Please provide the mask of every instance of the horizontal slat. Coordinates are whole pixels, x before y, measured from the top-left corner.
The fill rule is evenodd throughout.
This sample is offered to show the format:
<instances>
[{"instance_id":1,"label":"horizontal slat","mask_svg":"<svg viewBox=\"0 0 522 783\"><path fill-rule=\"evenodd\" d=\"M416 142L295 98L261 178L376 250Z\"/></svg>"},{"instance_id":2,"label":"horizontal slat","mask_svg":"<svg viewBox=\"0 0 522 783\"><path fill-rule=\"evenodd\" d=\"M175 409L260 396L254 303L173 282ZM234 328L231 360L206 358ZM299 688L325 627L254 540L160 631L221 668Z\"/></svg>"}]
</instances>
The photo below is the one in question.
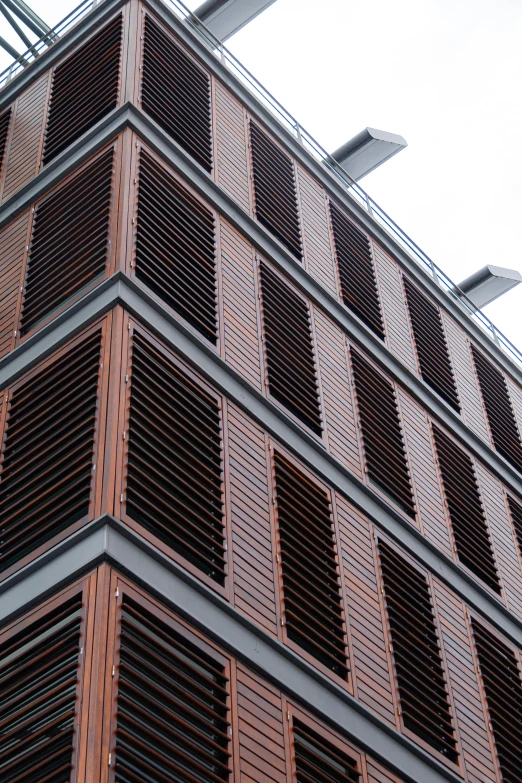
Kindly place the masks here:
<instances>
[{"instance_id":1,"label":"horizontal slat","mask_svg":"<svg viewBox=\"0 0 522 783\"><path fill-rule=\"evenodd\" d=\"M209 172L212 168L211 113L210 96L210 76L147 14L145 19L144 51L141 93L142 108L177 142Z\"/></svg>"},{"instance_id":2,"label":"horizontal slat","mask_svg":"<svg viewBox=\"0 0 522 783\"><path fill-rule=\"evenodd\" d=\"M402 718L405 726L451 761L456 762L458 757L440 649L429 588L425 577L389 546L381 540L378 546L381 564L388 617L393 645L393 653L401 706Z\"/></svg>"},{"instance_id":3,"label":"horizontal slat","mask_svg":"<svg viewBox=\"0 0 522 783\"><path fill-rule=\"evenodd\" d=\"M129 515L206 574L223 585L225 579L224 514L222 491L223 476L220 407L218 402L158 352L144 339L135 334L133 345L126 511Z\"/></svg>"},{"instance_id":4,"label":"horizontal slat","mask_svg":"<svg viewBox=\"0 0 522 783\"><path fill-rule=\"evenodd\" d=\"M296 778L297 783L348 783L360 780L361 776L357 762L346 753L341 751L316 733L302 721L293 719L293 732Z\"/></svg>"},{"instance_id":5,"label":"horizontal slat","mask_svg":"<svg viewBox=\"0 0 522 783\"><path fill-rule=\"evenodd\" d=\"M64 62L56 67L53 74L51 94L44 149L44 164L48 162L84 133L117 105L119 92L122 28L122 15L120 14Z\"/></svg>"}]
</instances>

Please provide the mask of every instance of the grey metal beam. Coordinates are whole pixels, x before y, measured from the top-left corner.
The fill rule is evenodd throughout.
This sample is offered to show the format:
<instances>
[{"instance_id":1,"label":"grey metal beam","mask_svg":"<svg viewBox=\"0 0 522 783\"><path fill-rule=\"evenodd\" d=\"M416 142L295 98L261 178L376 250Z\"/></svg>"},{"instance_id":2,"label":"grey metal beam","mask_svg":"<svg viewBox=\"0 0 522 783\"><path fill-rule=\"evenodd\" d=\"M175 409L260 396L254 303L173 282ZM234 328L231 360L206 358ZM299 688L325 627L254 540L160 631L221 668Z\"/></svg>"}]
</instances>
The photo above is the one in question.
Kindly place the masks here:
<instances>
[{"instance_id":1,"label":"grey metal beam","mask_svg":"<svg viewBox=\"0 0 522 783\"><path fill-rule=\"evenodd\" d=\"M386 373L402 386L432 415L453 432L470 451L500 478L505 485L522 496L522 479L513 466L466 426L458 414L424 382L399 361L360 319L317 282L269 232L233 201L231 197L217 185L205 171L151 119L129 102L113 112L57 157L36 177L4 204L0 208L0 228L9 222L46 191L107 143L125 127L130 127L187 181L248 240L267 258L271 260L297 287L341 328L350 339L358 344L378 362Z\"/></svg>"},{"instance_id":2,"label":"grey metal beam","mask_svg":"<svg viewBox=\"0 0 522 783\"><path fill-rule=\"evenodd\" d=\"M14 47L2 37L0 35L0 46L12 57L17 61L24 63L27 61L20 55Z\"/></svg>"},{"instance_id":3,"label":"grey metal beam","mask_svg":"<svg viewBox=\"0 0 522 783\"><path fill-rule=\"evenodd\" d=\"M52 31L50 27L44 23L42 19L22 0L3 0L4 4L36 35L40 38L46 37L50 32L52 36Z\"/></svg>"},{"instance_id":4,"label":"grey metal beam","mask_svg":"<svg viewBox=\"0 0 522 783\"><path fill-rule=\"evenodd\" d=\"M372 713L349 694L277 640L265 633L216 594L115 519L104 517L90 524L11 580L7 580L0 585L0 622L32 606L61 586L86 573L104 559L142 585L224 648L357 744L406 780L416 783L461 783L461 779L440 762Z\"/></svg>"},{"instance_id":5,"label":"grey metal beam","mask_svg":"<svg viewBox=\"0 0 522 783\"><path fill-rule=\"evenodd\" d=\"M472 608L485 617L503 633L522 648L522 621L517 618L493 595L467 572L443 553L369 487L357 478L281 409L255 389L219 357L216 352L193 331L182 323L160 302L138 284L121 273L117 273L103 284L92 292L20 346L0 363L0 390L44 357L51 353L113 306L122 305L206 378L210 383L241 408L275 439L290 450L319 476L345 497L435 575L444 582ZM70 336L67 330L70 312Z\"/></svg>"},{"instance_id":6,"label":"grey metal beam","mask_svg":"<svg viewBox=\"0 0 522 783\"><path fill-rule=\"evenodd\" d=\"M275 0L205 0L193 13L220 41L224 42L253 20L267 8L275 2Z\"/></svg>"}]
</instances>

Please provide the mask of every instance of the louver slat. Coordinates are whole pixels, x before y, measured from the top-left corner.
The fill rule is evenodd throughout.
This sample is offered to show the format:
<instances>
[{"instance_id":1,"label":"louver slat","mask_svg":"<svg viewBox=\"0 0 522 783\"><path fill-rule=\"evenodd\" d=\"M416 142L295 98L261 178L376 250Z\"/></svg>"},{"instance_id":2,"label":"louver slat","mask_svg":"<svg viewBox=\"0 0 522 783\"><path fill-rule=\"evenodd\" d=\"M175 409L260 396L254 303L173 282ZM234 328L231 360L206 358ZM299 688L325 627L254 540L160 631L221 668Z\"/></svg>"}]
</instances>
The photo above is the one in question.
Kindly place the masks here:
<instances>
[{"instance_id":1,"label":"louver slat","mask_svg":"<svg viewBox=\"0 0 522 783\"><path fill-rule=\"evenodd\" d=\"M114 153L112 147L69 182L36 206L27 269L21 320L24 335L47 316L96 279L102 277L105 271L109 244L109 229Z\"/></svg>"},{"instance_id":2,"label":"louver slat","mask_svg":"<svg viewBox=\"0 0 522 783\"><path fill-rule=\"evenodd\" d=\"M393 646L393 653L403 721L405 727L453 762L457 761L458 756L449 705L448 696L429 588L425 577L383 541L378 545L381 564L386 604Z\"/></svg>"},{"instance_id":3,"label":"louver slat","mask_svg":"<svg viewBox=\"0 0 522 783\"><path fill-rule=\"evenodd\" d=\"M334 533L328 494L310 481L278 453L274 457L276 484L277 516L282 565L284 602L284 612L287 636L328 668L345 679L347 671L345 636L338 571L336 563Z\"/></svg>"},{"instance_id":4,"label":"louver slat","mask_svg":"<svg viewBox=\"0 0 522 783\"><path fill-rule=\"evenodd\" d=\"M263 318L265 337L268 381L271 395L285 406L313 431L320 435L322 430L314 352L309 309L307 303L286 284L263 262L260 268L261 273Z\"/></svg>"},{"instance_id":5,"label":"louver slat","mask_svg":"<svg viewBox=\"0 0 522 783\"><path fill-rule=\"evenodd\" d=\"M330 210L335 247L344 304L355 312L380 338L384 339L383 321L369 239L335 204L331 201Z\"/></svg>"},{"instance_id":6,"label":"louver slat","mask_svg":"<svg viewBox=\"0 0 522 783\"><path fill-rule=\"evenodd\" d=\"M223 472L221 438L221 419L219 402L166 359L138 334L134 336L133 347L127 489L127 514L206 574L222 585L225 579L224 516L222 493Z\"/></svg>"},{"instance_id":7,"label":"louver slat","mask_svg":"<svg viewBox=\"0 0 522 783\"><path fill-rule=\"evenodd\" d=\"M211 172L212 166L211 115L210 80L209 75L199 67L187 53L170 38L150 16L146 14L145 21L143 76L141 95L142 108L148 114L206 170Z\"/></svg>"},{"instance_id":8,"label":"louver slat","mask_svg":"<svg viewBox=\"0 0 522 783\"><path fill-rule=\"evenodd\" d=\"M508 502L517 541L520 552L522 556L522 504L518 502L512 497L508 495Z\"/></svg>"},{"instance_id":9,"label":"louver slat","mask_svg":"<svg viewBox=\"0 0 522 783\"><path fill-rule=\"evenodd\" d=\"M415 517L415 508L396 398L392 384L379 373L358 353L352 349L351 354L360 419L368 473L370 480L386 493L412 517Z\"/></svg>"},{"instance_id":10,"label":"louver slat","mask_svg":"<svg viewBox=\"0 0 522 783\"><path fill-rule=\"evenodd\" d=\"M122 18L120 14L96 35L63 63L56 67L53 76L44 150L44 163L47 163L117 106L119 90L122 28Z\"/></svg>"},{"instance_id":11,"label":"louver slat","mask_svg":"<svg viewBox=\"0 0 522 783\"><path fill-rule=\"evenodd\" d=\"M266 227L300 260L302 260L302 249L293 161L254 123L250 121L250 137L252 156L255 199L255 217Z\"/></svg>"},{"instance_id":12,"label":"louver slat","mask_svg":"<svg viewBox=\"0 0 522 783\"><path fill-rule=\"evenodd\" d=\"M142 151L140 155L140 166L138 208L138 223L136 241L136 276L203 335L215 344L217 339L217 300L215 226L214 214L198 201L148 155Z\"/></svg>"},{"instance_id":13,"label":"louver slat","mask_svg":"<svg viewBox=\"0 0 522 783\"><path fill-rule=\"evenodd\" d=\"M301 721L294 719L293 724L293 730L296 776L297 783L351 783L359 781L361 777L356 760L346 754L318 735Z\"/></svg>"},{"instance_id":14,"label":"louver slat","mask_svg":"<svg viewBox=\"0 0 522 783\"><path fill-rule=\"evenodd\" d=\"M101 333L97 332L14 390L10 403L0 483L0 511L2 548L0 555L0 570L5 569L87 514L89 509L97 398Z\"/></svg>"},{"instance_id":15,"label":"louver slat","mask_svg":"<svg viewBox=\"0 0 522 783\"><path fill-rule=\"evenodd\" d=\"M421 372L423 380L428 384L447 402L456 410L460 412L460 407L441 317L439 310L408 278L404 278L406 295Z\"/></svg>"},{"instance_id":16,"label":"louver slat","mask_svg":"<svg viewBox=\"0 0 522 783\"><path fill-rule=\"evenodd\" d=\"M229 694L228 681L223 665L132 600L124 598L121 624L115 771L115 780L124 783L176 781L180 783L217 783L230 780L229 728L227 702Z\"/></svg>"},{"instance_id":17,"label":"louver slat","mask_svg":"<svg viewBox=\"0 0 522 783\"><path fill-rule=\"evenodd\" d=\"M0 645L0 777L3 783L70 783L72 770L75 712L82 612L82 598L80 594L46 614Z\"/></svg>"},{"instance_id":18,"label":"louver slat","mask_svg":"<svg viewBox=\"0 0 522 783\"><path fill-rule=\"evenodd\" d=\"M10 122L11 114L11 108L8 108L0 117L0 175L2 171L2 167Z\"/></svg>"},{"instance_id":19,"label":"louver slat","mask_svg":"<svg viewBox=\"0 0 522 783\"><path fill-rule=\"evenodd\" d=\"M514 652L473 619L472 623L475 642L497 753L504 783L519 783L522 779L522 686L519 667Z\"/></svg>"},{"instance_id":20,"label":"louver slat","mask_svg":"<svg viewBox=\"0 0 522 783\"><path fill-rule=\"evenodd\" d=\"M522 473L522 445L508 391L505 380L501 372L492 364L472 345L472 352L495 449L518 470Z\"/></svg>"},{"instance_id":21,"label":"louver slat","mask_svg":"<svg viewBox=\"0 0 522 783\"><path fill-rule=\"evenodd\" d=\"M470 457L453 443L440 429L433 427L434 436L447 505L452 525L459 560L496 592L500 593L499 581L483 507L472 461Z\"/></svg>"}]
</instances>

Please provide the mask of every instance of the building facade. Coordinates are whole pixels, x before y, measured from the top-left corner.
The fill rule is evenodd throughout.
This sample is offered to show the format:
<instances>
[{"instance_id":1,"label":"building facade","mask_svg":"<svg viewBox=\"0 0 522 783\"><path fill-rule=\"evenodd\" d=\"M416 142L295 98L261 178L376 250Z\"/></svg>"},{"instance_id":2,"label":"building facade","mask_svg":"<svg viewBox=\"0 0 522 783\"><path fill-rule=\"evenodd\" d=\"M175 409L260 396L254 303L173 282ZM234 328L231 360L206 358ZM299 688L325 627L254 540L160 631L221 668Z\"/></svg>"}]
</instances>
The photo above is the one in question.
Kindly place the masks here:
<instances>
[{"instance_id":1,"label":"building facade","mask_svg":"<svg viewBox=\"0 0 522 783\"><path fill-rule=\"evenodd\" d=\"M157 0L104 0L0 92L0 528L0 778L7 783L255 782L478 783L522 780L522 371L266 108L168 4Z\"/></svg>"}]
</instances>

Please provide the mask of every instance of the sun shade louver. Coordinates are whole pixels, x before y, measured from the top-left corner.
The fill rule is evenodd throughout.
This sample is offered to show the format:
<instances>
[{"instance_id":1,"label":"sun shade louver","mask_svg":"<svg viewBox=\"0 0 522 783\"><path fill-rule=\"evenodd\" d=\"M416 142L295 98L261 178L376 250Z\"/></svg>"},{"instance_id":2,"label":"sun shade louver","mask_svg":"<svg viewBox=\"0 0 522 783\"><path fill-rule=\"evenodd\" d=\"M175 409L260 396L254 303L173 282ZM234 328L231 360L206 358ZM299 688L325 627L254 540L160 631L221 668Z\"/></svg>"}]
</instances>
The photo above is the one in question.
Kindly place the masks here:
<instances>
[{"instance_id":1,"label":"sun shade louver","mask_svg":"<svg viewBox=\"0 0 522 783\"><path fill-rule=\"evenodd\" d=\"M16 388L11 397L0 481L0 513L2 536L0 571L28 554L75 522L86 516L89 509L97 401L101 333L97 332Z\"/></svg>"},{"instance_id":2,"label":"sun shade louver","mask_svg":"<svg viewBox=\"0 0 522 783\"><path fill-rule=\"evenodd\" d=\"M274 458L275 464L277 515L282 564L285 619L287 636L332 671L345 679L347 671L346 648L338 569L336 562L334 531L328 494L309 480L277 452Z\"/></svg>"},{"instance_id":3,"label":"sun shade louver","mask_svg":"<svg viewBox=\"0 0 522 783\"><path fill-rule=\"evenodd\" d=\"M255 215L259 222L271 231L298 259L302 261L302 248L294 169L292 160L254 123L250 121L250 131L255 199Z\"/></svg>"},{"instance_id":4,"label":"sun shade louver","mask_svg":"<svg viewBox=\"0 0 522 783\"><path fill-rule=\"evenodd\" d=\"M481 391L495 449L518 470L522 473L522 444L505 380L501 372L479 352L473 345L472 351Z\"/></svg>"},{"instance_id":5,"label":"sun shade louver","mask_svg":"<svg viewBox=\"0 0 522 783\"><path fill-rule=\"evenodd\" d=\"M223 475L220 404L217 397L213 397L142 338L135 334L133 345L127 489L127 514L206 574L221 584L225 581L224 512L222 493Z\"/></svg>"},{"instance_id":6,"label":"sun shade louver","mask_svg":"<svg viewBox=\"0 0 522 783\"><path fill-rule=\"evenodd\" d=\"M484 689L503 783L519 783L522 779L522 689L519 666L514 652L474 619L472 623L475 642Z\"/></svg>"},{"instance_id":7,"label":"sun shade louver","mask_svg":"<svg viewBox=\"0 0 522 783\"><path fill-rule=\"evenodd\" d=\"M450 405L460 413L460 407L455 382L441 317L438 307L429 300L408 278L404 278L404 282L407 300L422 378L429 385Z\"/></svg>"},{"instance_id":8,"label":"sun shade louver","mask_svg":"<svg viewBox=\"0 0 522 783\"><path fill-rule=\"evenodd\" d=\"M357 351L351 351L357 399L368 473L370 480L396 502L410 517L415 517L415 509L396 397L393 385L370 365Z\"/></svg>"},{"instance_id":9,"label":"sun shade louver","mask_svg":"<svg viewBox=\"0 0 522 783\"><path fill-rule=\"evenodd\" d=\"M343 300L345 305L358 315L364 323L372 329L380 338L384 340L384 330L381 310L370 243L368 237L331 201L330 211Z\"/></svg>"},{"instance_id":10,"label":"sun shade louver","mask_svg":"<svg viewBox=\"0 0 522 783\"><path fill-rule=\"evenodd\" d=\"M168 781L183 783L219 783L230 779L230 726L228 715L229 686L223 664L204 651L132 600L124 598L120 632L120 648L115 765L115 780L121 783L135 783L142 781L161 783Z\"/></svg>"},{"instance_id":11,"label":"sun shade louver","mask_svg":"<svg viewBox=\"0 0 522 783\"><path fill-rule=\"evenodd\" d=\"M439 642L437 634L430 592L426 577L416 569L384 542L379 541L379 550L387 611L393 647L393 653L403 722L405 727L451 761L456 762L458 757Z\"/></svg>"},{"instance_id":12,"label":"sun shade louver","mask_svg":"<svg viewBox=\"0 0 522 783\"><path fill-rule=\"evenodd\" d=\"M268 381L271 395L286 407L314 432L320 435L322 428L313 342L308 304L266 264L262 262L261 267L262 298Z\"/></svg>"},{"instance_id":13,"label":"sun shade louver","mask_svg":"<svg viewBox=\"0 0 522 783\"><path fill-rule=\"evenodd\" d=\"M2 167L10 124L11 112L11 108L8 108L4 113L0 115L0 176L2 171Z\"/></svg>"},{"instance_id":14,"label":"sun shade louver","mask_svg":"<svg viewBox=\"0 0 522 783\"><path fill-rule=\"evenodd\" d=\"M294 719L293 724L293 734L296 772L296 783L357 783L361 778L356 760L340 750L313 731L301 721Z\"/></svg>"},{"instance_id":15,"label":"sun shade louver","mask_svg":"<svg viewBox=\"0 0 522 783\"><path fill-rule=\"evenodd\" d=\"M119 93L122 28L122 17L119 15L83 46L54 70L44 149L44 163L46 164L117 106Z\"/></svg>"},{"instance_id":16,"label":"sun shade louver","mask_svg":"<svg viewBox=\"0 0 522 783\"><path fill-rule=\"evenodd\" d=\"M209 75L198 66L194 61L150 16L146 14L145 21L143 70L141 98L143 110L148 114L208 172L212 169L211 106Z\"/></svg>"},{"instance_id":17,"label":"sun shade louver","mask_svg":"<svg viewBox=\"0 0 522 783\"><path fill-rule=\"evenodd\" d=\"M500 593L499 581L483 507L473 464L468 454L455 445L451 439L435 426L433 429L438 458L449 514L451 521L459 560L477 576L496 592Z\"/></svg>"},{"instance_id":18,"label":"sun shade louver","mask_svg":"<svg viewBox=\"0 0 522 783\"><path fill-rule=\"evenodd\" d=\"M104 276L109 246L109 227L113 173L113 149L110 149L74 178L36 206L25 283L21 322L23 335L27 333L46 317L95 280Z\"/></svg>"},{"instance_id":19,"label":"sun shade louver","mask_svg":"<svg viewBox=\"0 0 522 783\"><path fill-rule=\"evenodd\" d=\"M73 770L75 719L82 611L81 593L46 614L0 645L0 779L5 783L69 783Z\"/></svg>"},{"instance_id":20,"label":"sun shade louver","mask_svg":"<svg viewBox=\"0 0 522 783\"><path fill-rule=\"evenodd\" d=\"M136 276L198 331L214 344L217 340L217 300L215 222L213 213L194 197L148 155L143 150L140 156L138 210L138 221L136 241Z\"/></svg>"},{"instance_id":21,"label":"sun shade louver","mask_svg":"<svg viewBox=\"0 0 522 783\"><path fill-rule=\"evenodd\" d=\"M512 497L508 495L508 503L519 549L519 550L522 555L522 503L518 502Z\"/></svg>"}]
</instances>

